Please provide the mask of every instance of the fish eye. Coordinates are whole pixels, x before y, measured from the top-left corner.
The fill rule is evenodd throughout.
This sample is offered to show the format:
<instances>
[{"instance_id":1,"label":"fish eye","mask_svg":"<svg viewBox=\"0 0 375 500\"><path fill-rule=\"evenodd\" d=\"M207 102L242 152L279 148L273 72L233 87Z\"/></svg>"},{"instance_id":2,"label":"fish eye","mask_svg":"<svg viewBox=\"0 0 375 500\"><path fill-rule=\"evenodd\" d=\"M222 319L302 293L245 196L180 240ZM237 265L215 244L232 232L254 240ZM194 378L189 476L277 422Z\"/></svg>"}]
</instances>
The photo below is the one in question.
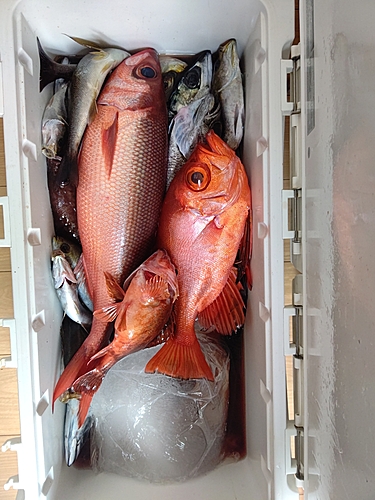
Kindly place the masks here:
<instances>
[{"instance_id":1,"label":"fish eye","mask_svg":"<svg viewBox=\"0 0 375 500\"><path fill-rule=\"evenodd\" d=\"M156 76L156 72L153 68L146 66L144 68L143 66L140 70L141 75L145 77L150 79L155 77Z\"/></svg>"},{"instance_id":2,"label":"fish eye","mask_svg":"<svg viewBox=\"0 0 375 500\"><path fill-rule=\"evenodd\" d=\"M188 171L186 177L187 183L190 188L195 191L202 191L207 188L211 180L211 176L210 171L204 164L198 165L194 164Z\"/></svg>"},{"instance_id":3,"label":"fish eye","mask_svg":"<svg viewBox=\"0 0 375 500\"><path fill-rule=\"evenodd\" d=\"M61 247L60 245L60 250L65 254L69 253L70 251L70 245L67 243L62 243Z\"/></svg>"},{"instance_id":4,"label":"fish eye","mask_svg":"<svg viewBox=\"0 0 375 500\"><path fill-rule=\"evenodd\" d=\"M199 87L201 73L200 68L196 67L194 68L193 68L188 72L184 78L184 82L189 89L195 89Z\"/></svg>"}]
</instances>

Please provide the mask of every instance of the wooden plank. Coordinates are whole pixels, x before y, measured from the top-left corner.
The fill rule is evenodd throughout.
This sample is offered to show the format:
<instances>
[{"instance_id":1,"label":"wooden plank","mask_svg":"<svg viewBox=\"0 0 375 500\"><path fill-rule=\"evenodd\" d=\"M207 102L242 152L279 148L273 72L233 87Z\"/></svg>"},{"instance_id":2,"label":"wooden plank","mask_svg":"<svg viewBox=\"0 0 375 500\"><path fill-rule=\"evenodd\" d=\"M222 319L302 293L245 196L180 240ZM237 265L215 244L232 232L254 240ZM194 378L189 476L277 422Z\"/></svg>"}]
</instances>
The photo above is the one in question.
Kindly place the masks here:
<instances>
[{"instance_id":1,"label":"wooden plank","mask_svg":"<svg viewBox=\"0 0 375 500\"><path fill-rule=\"evenodd\" d=\"M0 359L4 357L6 357L10 356L11 352L10 339L10 335L9 328L0 327Z\"/></svg>"},{"instance_id":2,"label":"wooden plank","mask_svg":"<svg viewBox=\"0 0 375 500\"><path fill-rule=\"evenodd\" d=\"M8 248L0 248L0 272L4 272L5 271L9 272L11 271L10 254L10 249Z\"/></svg>"},{"instance_id":3,"label":"wooden plank","mask_svg":"<svg viewBox=\"0 0 375 500\"><path fill-rule=\"evenodd\" d=\"M3 490L3 485L7 482L9 478L18 474L18 467L17 452L13 451L8 451L4 453L0 452L0 500L15 500L17 495L17 490L11 489L7 491ZM0 435L0 445L1 445L10 438L15 436L9 435Z\"/></svg>"},{"instance_id":4,"label":"wooden plank","mask_svg":"<svg viewBox=\"0 0 375 500\"><path fill-rule=\"evenodd\" d=\"M0 411L1 433L8 434L14 436L20 435L19 410L18 399L17 376L17 369L13 368L5 368L0 371L0 385L1 389L0 394Z\"/></svg>"},{"instance_id":5,"label":"wooden plank","mask_svg":"<svg viewBox=\"0 0 375 500\"><path fill-rule=\"evenodd\" d=\"M0 318L13 318L14 316L13 310L12 289L12 279L11 272L0 272Z\"/></svg>"},{"instance_id":6,"label":"wooden plank","mask_svg":"<svg viewBox=\"0 0 375 500\"><path fill-rule=\"evenodd\" d=\"M3 120L1 117L0 122L0 186L2 187L6 186L5 162L5 161L3 133Z\"/></svg>"}]
</instances>

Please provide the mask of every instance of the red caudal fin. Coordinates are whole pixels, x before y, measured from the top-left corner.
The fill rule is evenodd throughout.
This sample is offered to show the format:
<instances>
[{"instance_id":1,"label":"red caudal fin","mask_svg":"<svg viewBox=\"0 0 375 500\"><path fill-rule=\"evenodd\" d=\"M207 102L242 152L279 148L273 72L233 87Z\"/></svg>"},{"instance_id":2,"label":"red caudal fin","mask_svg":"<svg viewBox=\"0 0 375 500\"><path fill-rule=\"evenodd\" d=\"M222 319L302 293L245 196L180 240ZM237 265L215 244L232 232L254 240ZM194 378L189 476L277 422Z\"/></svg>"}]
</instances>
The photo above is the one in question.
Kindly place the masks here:
<instances>
[{"instance_id":1,"label":"red caudal fin","mask_svg":"<svg viewBox=\"0 0 375 500\"><path fill-rule=\"evenodd\" d=\"M198 320L203 328L208 328L213 327L220 333L224 335L229 335L239 327L243 325L245 320L244 311L244 304L239 289L241 285L240 283L236 283L236 270L233 268L226 285L217 298L206 308L198 314Z\"/></svg>"},{"instance_id":2,"label":"red caudal fin","mask_svg":"<svg viewBox=\"0 0 375 500\"><path fill-rule=\"evenodd\" d=\"M85 420L93 397L96 392L99 388L105 375L102 371L97 369L93 369L83 375L77 379L74 383L72 387L73 391L80 395L80 402L78 414L78 424L80 428Z\"/></svg>"},{"instance_id":3,"label":"red caudal fin","mask_svg":"<svg viewBox=\"0 0 375 500\"><path fill-rule=\"evenodd\" d=\"M83 425L87 416L88 411L91 404L92 399L93 395L88 393L82 393L81 396L79 408L78 413L78 423L79 429Z\"/></svg>"},{"instance_id":4,"label":"red caudal fin","mask_svg":"<svg viewBox=\"0 0 375 500\"><path fill-rule=\"evenodd\" d=\"M212 372L204 356L197 339L190 345L183 345L171 337L146 365L145 372L150 373L158 372L172 377L186 379L201 378L205 378L212 381L214 380Z\"/></svg>"},{"instance_id":5,"label":"red caudal fin","mask_svg":"<svg viewBox=\"0 0 375 500\"><path fill-rule=\"evenodd\" d=\"M85 371L88 361L85 349L82 349L83 345L76 353L66 367L62 373L55 387L53 395L53 403L66 391L70 389L74 382L78 377L81 373Z\"/></svg>"}]
</instances>

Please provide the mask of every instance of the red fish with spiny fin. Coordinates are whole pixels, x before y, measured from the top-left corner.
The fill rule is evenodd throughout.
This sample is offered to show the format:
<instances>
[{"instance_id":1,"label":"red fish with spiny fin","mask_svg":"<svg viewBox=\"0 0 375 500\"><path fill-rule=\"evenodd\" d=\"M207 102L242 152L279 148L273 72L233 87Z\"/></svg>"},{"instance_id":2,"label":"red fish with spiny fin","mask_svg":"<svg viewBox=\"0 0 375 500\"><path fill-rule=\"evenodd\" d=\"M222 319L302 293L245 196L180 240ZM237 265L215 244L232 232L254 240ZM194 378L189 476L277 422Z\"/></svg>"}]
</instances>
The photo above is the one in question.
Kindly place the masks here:
<instances>
[{"instance_id":1,"label":"red fish with spiny fin","mask_svg":"<svg viewBox=\"0 0 375 500\"><path fill-rule=\"evenodd\" d=\"M158 56L154 49L146 49L127 58L114 70L104 87L97 101L97 113L93 121L87 128L84 136L78 164L77 211L86 280L95 311L108 304L108 298L105 273L109 273L121 287L127 277L150 253L154 247L158 221L165 191L167 164L167 113L162 76ZM107 345L112 325L94 317L90 334L65 369L55 387L53 401L70 389L77 378L87 372L87 365L91 357Z\"/></svg>"},{"instance_id":2,"label":"red fish with spiny fin","mask_svg":"<svg viewBox=\"0 0 375 500\"><path fill-rule=\"evenodd\" d=\"M229 334L244 323L244 304L240 293L239 272L250 278L249 270L251 245L250 210L251 201L250 188L245 170L237 155L211 130L206 136L206 144L199 143L191 156L173 180L164 200L158 232L158 245L167 251L178 271L179 296L175 304L173 314L173 333L164 345L146 365L146 372L159 372L171 376L185 379L194 378L206 378L213 381L212 372L201 350L195 334L194 326L197 316L204 327L214 326L219 333ZM234 267L238 253L242 260L238 269Z\"/></svg>"},{"instance_id":3,"label":"red fish with spiny fin","mask_svg":"<svg viewBox=\"0 0 375 500\"><path fill-rule=\"evenodd\" d=\"M164 250L158 250L134 271L125 282L124 289L120 287L110 274L106 272L106 280L108 293L112 300L110 304L95 312L94 316L105 322L115 321L115 333L113 341L106 347L90 358L88 366L89 371L75 381L72 388L75 394L80 396L80 406L78 416L78 427L82 425L85 419L93 396L100 386L105 375L114 364L124 357L145 347L159 335L170 316L173 304L178 295L178 286L175 268Z\"/></svg>"}]
</instances>

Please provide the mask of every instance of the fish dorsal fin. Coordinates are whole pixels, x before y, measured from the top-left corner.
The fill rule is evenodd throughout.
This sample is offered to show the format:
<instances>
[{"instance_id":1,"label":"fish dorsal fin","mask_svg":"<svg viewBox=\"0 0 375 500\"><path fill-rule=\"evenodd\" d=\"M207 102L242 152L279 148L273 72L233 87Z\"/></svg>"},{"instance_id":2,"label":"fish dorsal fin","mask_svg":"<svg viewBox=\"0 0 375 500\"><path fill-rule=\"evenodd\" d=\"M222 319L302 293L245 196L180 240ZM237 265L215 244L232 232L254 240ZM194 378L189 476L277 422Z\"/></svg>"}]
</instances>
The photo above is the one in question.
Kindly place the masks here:
<instances>
[{"instance_id":1,"label":"fish dorsal fin","mask_svg":"<svg viewBox=\"0 0 375 500\"><path fill-rule=\"evenodd\" d=\"M100 51L104 50L103 49L100 45L95 42L90 41L83 38L71 36L72 35L65 34L65 35L77 43L85 47Z\"/></svg>"},{"instance_id":2,"label":"fish dorsal fin","mask_svg":"<svg viewBox=\"0 0 375 500\"><path fill-rule=\"evenodd\" d=\"M208 306L203 311L198 314L198 319L203 328L209 329L208 328L213 327L220 333L224 335L229 335L239 327L243 325L245 317L244 312L244 304L240 292L241 284L236 282L237 270L233 267L227 282L219 296Z\"/></svg>"},{"instance_id":3,"label":"fish dorsal fin","mask_svg":"<svg viewBox=\"0 0 375 500\"><path fill-rule=\"evenodd\" d=\"M125 295L124 291L113 276L108 272L104 272L105 279L106 281L106 285L108 294L115 302L119 302L123 300Z\"/></svg>"},{"instance_id":4,"label":"fish dorsal fin","mask_svg":"<svg viewBox=\"0 0 375 500\"><path fill-rule=\"evenodd\" d=\"M109 179L111 175L113 161L115 150L116 141L118 130L118 111L114 115L112 123L109 124L108 127L104 128L102 132L102 150L104 155L105 169L107 173Z\"/></svg>"}]
</instances>

